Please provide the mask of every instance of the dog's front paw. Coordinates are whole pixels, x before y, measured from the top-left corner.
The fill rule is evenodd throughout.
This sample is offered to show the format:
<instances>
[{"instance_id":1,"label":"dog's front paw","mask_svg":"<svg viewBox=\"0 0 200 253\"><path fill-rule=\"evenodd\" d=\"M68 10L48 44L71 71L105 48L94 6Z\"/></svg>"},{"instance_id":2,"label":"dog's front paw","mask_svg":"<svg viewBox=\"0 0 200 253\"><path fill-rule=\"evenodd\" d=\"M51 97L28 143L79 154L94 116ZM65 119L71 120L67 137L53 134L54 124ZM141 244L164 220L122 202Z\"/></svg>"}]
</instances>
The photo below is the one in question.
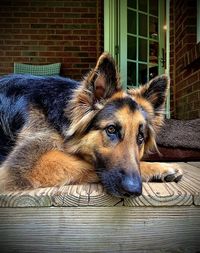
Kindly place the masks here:
<instances>
[{"instance_id":1,"label":"dog's front paw","mask_svg":"<svg viewBox=\"0 0 200 253\"><path fill-rule=\"evenodd\" d=\"M183 175L183 172L179 165L175 164L171 163L173 164L162 164L163 168L163 174L162 171L160 176L161 181L166 182L172 182L172 181L176 182L180 181Z\"/></svg>"},{"instance_id":2,"label":"dog's front paw","mask_svg":"<svg viewBox=\"0 0 200 253\"><path fill-rule=\"evenodd\" d=\"M170 182L175 181L173 182L177 182L182 178L183 174L181 167L177 164L171 163L156 163L158 162L153 163L145 162L141 162L141 175L144 182L153 181Z\"/></svg>"}]
</instances>

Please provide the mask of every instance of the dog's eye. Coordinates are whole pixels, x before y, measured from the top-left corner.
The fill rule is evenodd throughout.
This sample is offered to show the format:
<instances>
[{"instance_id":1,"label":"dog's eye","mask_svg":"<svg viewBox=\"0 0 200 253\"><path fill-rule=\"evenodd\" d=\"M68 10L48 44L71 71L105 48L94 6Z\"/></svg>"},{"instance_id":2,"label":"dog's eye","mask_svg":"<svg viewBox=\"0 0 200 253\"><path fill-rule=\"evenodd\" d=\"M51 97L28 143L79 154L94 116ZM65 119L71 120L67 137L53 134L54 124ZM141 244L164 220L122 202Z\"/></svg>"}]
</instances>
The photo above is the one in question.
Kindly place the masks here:
<instances>
[{"instance_id":1,"label":"dog's eye","mask_svg":"<svg viewBox=\"0 0 200 253\"><path fill-rule=\"evenodd\" d=\"M141 145L143 143L144 139L144 134L141 132L139 132L137 137L137 141L138 145Z\"/></svg>"},{"instance_id":2,"label":"dog's eye","mask_svg":"<svg viewBox=\"0 0 200 253\"><path fill-rule=\"evenodd\" d=\"M109 125L106 129L106 133L109 135L113 135L117 133L117 130L115 126L113 125Z\"/></svg>"}]
</instances>

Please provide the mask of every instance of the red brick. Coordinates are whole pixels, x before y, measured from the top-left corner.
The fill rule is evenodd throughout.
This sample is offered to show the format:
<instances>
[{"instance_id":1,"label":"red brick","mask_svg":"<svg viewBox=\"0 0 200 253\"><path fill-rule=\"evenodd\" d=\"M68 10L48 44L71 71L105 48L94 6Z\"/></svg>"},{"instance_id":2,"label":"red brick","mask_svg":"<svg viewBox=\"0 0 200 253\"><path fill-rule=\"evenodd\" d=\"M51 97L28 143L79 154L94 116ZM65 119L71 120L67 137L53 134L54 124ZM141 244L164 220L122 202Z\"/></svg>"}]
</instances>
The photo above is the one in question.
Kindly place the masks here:
<instances>
[{"instance_id":1,"label":"red brick","mask_svg":"<svg viewBox=\"0 0 200 253\"><path fill-rule=\"evenodd\" d=\"M28 34L26 35L32 34L36 34L39 32L35 29L36 30L32 29L22 29L21 32L23 34Z\"/></svg>"},{"instance_id":2,"label":"red brick","mask_svg":"<svg viewBox=\"0 0 200 253\"><path fill-rule=\"evenodd\" d=\"M75 41L74 40L73 45L77 46L75 45L84 46L88 46L88 41Z\"/></svg>"},{"instance_id":3,"label":"red brick","mask_svg":"<svg viewBox=\"0 0 200 253\"><path fill-rule=\"evenodd\" d=\"M195 91L199 91L200 89L200 79L197 79L195 83L192 84L193 90Z\"/></svg>"},{"instance_id":4,"label":"red brick","mask_svg":"<svg viewBox=\"0 0 200 253\"><path fill-rule=\"evenodd\" d=\"M13 28L26 28L24 29L30 28L30 24L20 24L16 23L18 24L13 24Z\"/></svg>"},{"instance_id":5,"label":"red brick","mask_svg":"<svg viewBox=\"0 0 200 253\"><path fill-rule=\"evenodd\" d=\"M9 51L5 52L5 55L8 56L20 56L21 54L21 52L17 51Z\"/></svg>"},{"instance_id":6,"label":"red brick","mask_svg":"<svg viewBox=\"0 0 200 253\"><path fill-rule=\"evenodd\" d=\"M35 17L40 18L38 17L43 18L48 17L48 14L43 12L34 12L36 13L32 13L31 16L35 18Z\"/></svg>"},{"instance_id":7,"label":"red brick","mask_svg":"<svg viewBox=\"0 0 200 253\"><path fill-rule=\"evenodd\" d=\"M72 57L73 56L72 52L56 52L56 56L63 57L63 58L68 57Z\"/></svg>"},{"instance_id":8,"label":"red brick","mask_svg":"<svg viewBox=\"0 0 200 253\"><path fill-rule=\"evenodd\" d=\"M69 30L57 30L56 28L56 32L55 30L56 34L64 34L62 35L69 34L67 35L72 34L73 31Z\"/></svg>"},{"instance_id":9,"label":"red brick","mask_svg":"<svg viewBox=\"0 0 200 253\"><path fill-rule=\"evenodd\" d=\"M31 40L44 40L48 39L46 35L31 35L30 39L31 37ZM51 39L51 38L50 37L50 39Z\"/></svg>"},{"instance_id":10,"label":"red brick","mask_svg":"<svg viewBox=\"0 0 200 253\"><path fill-rule=\"evenodd\" d=\"M52 52L49 51L45 52L39 52L39 56L42 56L51 57L56 55L55 52Z\"/></svg>"},{"instance_id":11,"label":"red brick","mask_svg":"<svg viewBox=\"0 0 200 253\"><path fill-rule=\"evenodd\" d=\"M6 62L1 63L0 61L0 67L8 68L9 66L9 68L12 67L13 67L13 63L9 62L6 63Z\"/></svg>"},{"instance_id":12,"label":"red brick","mask_svg":"<svg viewBox=\"0 0 200 253\"><path fill-rule=\"evenodd\" d=\"M199 95L197 91L193 92L192 94L188 95L188 100L191 101L197 101L199 99Z\"/></svg>"},{"instance_id":13,"label":"red brick","mask_svg":"<svg viewBox=\"0 0 200 253\"><path fill-rule=\"evenodd\" d=\"M73 19L59 18L58 20L58 18L54 21L57 23L66 24L70 23L68 24L73 23Z\"/></svg>"},{"instance_id":14,"label":"red brick","mask_svg":"<svg viewBox=\"0 0 200 253\"><path fill-rule=\"evenodd\" d=\"M89 31L88 30L84 30L81 29L77 30L73 30L73 34L85 35L89 33ZM94 33L93 32L93 34L94 34Z\"/></svg>"},{"instance_id":15,"label":"red brick","mask_svg":"<svg viewBox=\"0 0 200 253\"><path fill-rule=\"evenodd\" d=\"M183 77L184 79L189 77L192 73L192 69L191 68L187 68L182 71L183 75Z\"/></svg>"},{"instance_id":16,"label":"red brick","mask_svg":"<svg viewBox=\"0 0 200 253\"><path fill-rule=\"evenodd\" d=\"M26 40L26 42L29 38L29 35L15 35L14 34L13 39L20 40Z\"/></svg>"},{"instance_id":17,"label":"red brick","mask_svg":"<svg viewBox=\"0 0 200 253\"><path fill-rule=\"evenodd\" d=\"M70 8L55 8L54 10L55 12L68 13L77 13L74 11Z\"/></svg>"},{"instance_id":18,"label":"red brick","mask_svg":"<svg viewBox=\"0 0 200 253\"><path fill-rule=\"evenodd\" d=\"M75 41L80 40L80 36L71 35L67 35L62 38L65 40L71 40Z\"/></svg>"},{"instance_id":19,"label":"red brick","mask_svg":"<svg viewBox=\"0 0 200 253\"><path fill-rule=\"evenodd\" d=\"M40 21L36 18L22 18L21 21L21 23L29 23L27 24L33 23L37 23Z\"/></svg>"},{"instance_id":20,"label":"red brick","mask_svg":"<svg viewBox=\"0 0 200 253\"><path fill-rule=\"evenodd\" d=\"M54 12L55 8L51 7L43 7L37 6L37 11L40 12L46 13L50 13Z\"/></svg>"},{"instance_id":21,"label":"red brick","mask_svg":"<svg viewBox=\"0 0 200 253\"><path fill-rule=\"evenodd\" d=\"M48 46L47 49L49 51L63 51L63 46Z\"/></svg>"},{"instance_id":22,"label":"red brick","mask_svg":"<svg viewBox=\"0 0 200 253\"><path fill-rule=\"evenodd\" d=\"M191 111L189 114L188 118L186 119L192 119L199 118L200 116L200 111L198 110L193 110L195 111Z\"/></svg>"},{"instance_id":23,"label":"red brick","mask_svg":"<svg viewBox=\"0 0 200 253\"><path fill-rule=\"evenodd\" d=\"M42 56L38 57L37 56L35 57L31 57L29 58L29 62L32 64L46 64L47 60L47 58L45 57L40 57Z\"/></svg>"},{"instance_id":24,"label":"red brick","mask_svg":"<svg viewBox=\"0 0 200 253\"><path fill-rule=\"evenodd\" d=\"M11 28L7 29L8 28L4 29L1 31L5 34L16 34L20 33L20 29L9 29Z\"/></svg>"},{"instance_id":25,"label":"red brick","mask_svg":"<svg viewBox=\"0 0 200 253\"><path fill-rule=\"evenodd\" d=\"M29 62L30 61L29 57L25 57L19 56L21 57L13 57L13 62L18 62L22 63Z\"/></svg>"},{"instance_id":26,"label":"red brick","mask_svg":"<svg viewBox=\"0 0 200 253\"><path fill-rule=\"evenodd\" d=\"M19 40L4 40L4 44L7 45L20 45L21 43L21 41Z\"/></svg>"},{"instance_id":27,"label":"red brick","mask_svg":"<svg viewBox=\"0 0 200 253\"><path fill-rule=\"evenodd\" d=\"M21 44L24 45L34 45L38 44L38 41L34 41L30 40L31 41L27 40L23 41L22 39Z\"/></svg>"},{"instance_id":28,"label":"red brick","mask_svg":"<svg viewBox=\"0 0 200 253\"><path fill-rule=\"evenodd\" d=\"M56 13L51 12L47 13L47 16L51 18L63 18L64 17L64 13Z\"/></svg>"},{"instance_id":29,"label":"red brick","mask_svg":"<svg viewBox=\"0 0 200 253\"><path fill-rule=\"evenodd\" d=\"M48 63L55 62L61 62L62 63L63 62L63 58L62 57L58 58L60 57L48 57L47 60Z\"/></svg>"},{"instance_id":30,"label":"red brick","mask_svg":"<svg viewBox=\"0 0 200 253\"><path fill-rule=\"evenodd\" d=\"M9 67L11 68L7 67L1 67L0 70L0 74L1 72L3 76L4 75L8 73L12 73L13 72L13 68Z\"/></svg>"},{"instance_id":31,"label":"red brick","mask_svg":"<svg viewBox=\"0 0 200 253\"><path fill-rule=\"evenodd\" d=\"M44 23L47 24L56 23L56 19L50 18L41 18L43 19L39 19L39 23L43 23L42 24Z\"/></svg>"},{"instance_id":32,"label":"red brick","mask_svg":"<svg viewBox=\"0 0 200 253\"><path fill-rule=\"evenodd\" d=\"M37 41L37 44L40 45L53 45L56 43L54 41L48 40L44 40L40 41ZM35 41L29 41L33 44Z\"/></svg>"},{"instance_id":33,"label":"red brick","mask_svg":"<svg viewBox=\"0 0 200 253\"><path fill-rule=\"evenodd\" d=\"M200 100L196 101L194 101L194 109L199 110L200 106Z\"/></svg>"},{"instance_id":34,"label":"red brick","mask_svg":"<svg viewBox=\"0 0 200 253\"><path fill-rule=\"evenodd\" d=\"M72 8L71 9L72 14L74 12L75 13L80 12L81 13L85 13L89 12L89 8L81 8L77 7L77 8L74 7Z\"/></svg>"},{"instance_id":35,"label":"red brick","mask_svg":"<svg viewBox=\"0 0 200 253\"><path fill-rule=\"evenodd\" d=\"M58 61L62 63L63 73L72 78L81 78L82 74L86 72L95 65L97 50L102 52L103 40L103 2L99 0L99 11L98 22L102 22L99 25L99 36L100 42L98 46L96 40L96 26L97 22L96 17L96 1L90 0L85 1L81 0L75 1L62 0L58 1L23 1L12 1L13 5L6 4L3 8L0 8L0 24L1 30L0 43L3 47L2 53L0 59L2 64L6 64L2 71L5 73L6 69L10 71L14 61L36 64L40 64ZM74 24L74 28L69 26Z\"/></svg>"}]
</instances>

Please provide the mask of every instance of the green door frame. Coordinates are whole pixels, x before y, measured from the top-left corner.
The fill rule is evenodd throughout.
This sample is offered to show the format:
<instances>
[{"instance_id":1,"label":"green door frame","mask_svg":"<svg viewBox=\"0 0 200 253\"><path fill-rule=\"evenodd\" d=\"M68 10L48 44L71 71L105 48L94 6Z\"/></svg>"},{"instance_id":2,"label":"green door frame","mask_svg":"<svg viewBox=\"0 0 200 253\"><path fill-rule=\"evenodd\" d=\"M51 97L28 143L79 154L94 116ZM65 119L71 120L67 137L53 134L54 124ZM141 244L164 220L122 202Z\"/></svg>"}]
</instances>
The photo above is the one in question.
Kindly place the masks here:
<instances>
[{"instance_id":1,"label":"green door frame","mask_svg":"<svg viewBox=\"0 0 200 253\"><path fill-rule=\"evenodd\" d=\"M119 27L120 38L119 37L120 52L127 52L127 37L128 33L126 29L127 27L127 18L121 18L120 23L121 27ZM159 25L159 32L158 30L159 37L158 39L159 43L159 47L158 58L159 56L158 63L158 73L162 75L165 71L164 65L163 67L161 63L161 58L163 58L163 53L162 51L164 47L165 49L164 32L163 26ZM120 68L123 78L123 80L122 78L124 88L127 88L127 60L125 56L124 58L123 53L121 54L120 55ZM160 24L164 24L165 15L164 10L164 0L159 0L159 11L158 15ZM127 1L121 0L119 0L120 17L127 17ZM138 84L139 78L138 76L139 72L138 67L138 63L139 63L143 64L143 62L140 62L138 58L138 50L137 53L137 59L133 62L137 62L136 81L137 86ZM134 36L137 40L138 42L136 43L138 46L139 38L144 38L140 36L139 35L139 24L137 23L137 34L138 35ZM149 45L147 48L148 52L147 55L148 59L147 60L147 65L149 61ZM153 42L151 38L150 40L149 37L147 38L148 44ZM147 28L149 27L149 23L148 23ZM157 43L157 40L153 41ZM138 9L134 11L138 11ZM137 16L139 15L138 13ZM149 68L148 71L149 73ZM149 18L148 21L149 22Z\"/></svg>"},{"instance_id":2,"label":"green door frame","mask_svg":"<svg viewBox=\"0 0 200 253\"><path fill-rule=\"evenodd\" d=\"M118 0L104 0L104 51L106 51L112 54L116 61L116 47L118 43L118 34L117 30L118 22L116 12L117 12L117 8Z\"/></svg>"},{"instance_id":3,"label":"green door frame","mask_svg":"<svg viewBox=\"0 0 200 253\"><path fill-rule=\"evenodd\" d=\"M123 87L126 88L127 78L127 60L123 52L127 53L127 18L120 19L119 21L119 17L126 17L126 13L123 12L127 10L127 1L121 0L104 0L104 50L109 52L112 54L119 66L122 82ZM170 60L169 33L169 23L170 25L169 14L170 0L166 0L166 28L167 26L166 35L166 42L165 40L166 48L166 65L165 74L169 75ZM168 95L166 106L166 113L167 113L166 117L170 119L170 92ZM163 27L160 26L159 29L160 39L164 37L163 31ZM162 19L161 22L164 23L164 19L164 15L159 12L159 18ZM159 75L165 71L159 65ZM161 52L162 48L159 46L159 57L163 53Z\"/></svg>"}]
</instances>

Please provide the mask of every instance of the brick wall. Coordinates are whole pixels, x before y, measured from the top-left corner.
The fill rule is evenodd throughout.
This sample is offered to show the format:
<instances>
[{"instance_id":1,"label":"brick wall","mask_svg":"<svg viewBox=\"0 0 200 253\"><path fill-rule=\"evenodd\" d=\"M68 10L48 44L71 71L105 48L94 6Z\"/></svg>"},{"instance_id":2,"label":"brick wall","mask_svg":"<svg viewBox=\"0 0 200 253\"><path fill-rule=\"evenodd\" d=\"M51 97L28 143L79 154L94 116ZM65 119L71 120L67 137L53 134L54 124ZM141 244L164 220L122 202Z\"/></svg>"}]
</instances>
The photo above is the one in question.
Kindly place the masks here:
<instances>
[{"instance_id":1,"label":"brick wall","mask_svg":"<svg viewBox=\"0 0 200 253\"><path fill-rule=\"evenodd\" d=\"M61 74L75 79L80 79L95 63L97 58L103 49L103 1L99 0L47 0L0 0L0 75L13 72L13 62L36 64L46 64L58 62L62 62L62 69Z\"/></svg>"},{"instance_id":2,"label":"brick wall","mask_svg":"<svg viewBox=\"0 0 200 253\"><path fill-rule=\"evenodd\" d=\"M170 0L171 8L171 23L172 27L170 31L171 39L170 41L171 45L171 66L172 90L173 94L172 99L172 114L175 118L182 119L191 119L195 118L200 117L200 44L197 45L196 38L196 0Z\"/></svg>"},{"instance_id":3,"label":"brick wall","mask_svg":"<svg viewBox=\"0 0 200 253\"><path fill-rule=\"evenodd\" d=\"M174 31L174 1L176 0L171 0L170 3L170 81L171 79L170 86L170 105L171 117L173 118L175 115L175 108L174 91L174 76L175 78L174 71L174 59L175 61L174 52L174 38L175 40Z\"/></svg>"}]
</instances>

